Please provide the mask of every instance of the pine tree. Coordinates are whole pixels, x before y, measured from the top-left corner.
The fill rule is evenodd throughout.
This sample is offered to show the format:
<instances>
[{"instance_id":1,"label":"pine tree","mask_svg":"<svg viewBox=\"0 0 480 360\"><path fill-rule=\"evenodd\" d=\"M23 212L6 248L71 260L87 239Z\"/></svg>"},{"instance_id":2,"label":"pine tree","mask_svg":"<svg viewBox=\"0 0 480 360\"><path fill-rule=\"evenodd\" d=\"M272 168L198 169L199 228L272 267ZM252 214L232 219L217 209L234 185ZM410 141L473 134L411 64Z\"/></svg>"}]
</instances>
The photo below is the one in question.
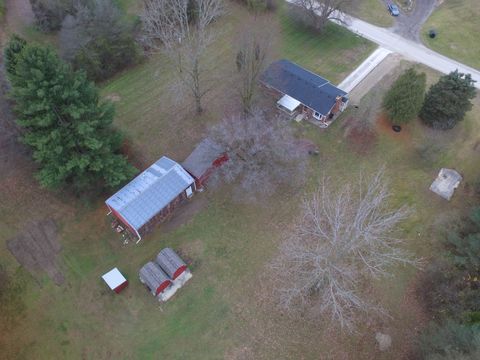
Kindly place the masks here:
<instances>
[{"instance_id":1,"label":"pine tree","mask_svg":"<svg viewBox=\"0 0 480 360\"><path fill-rule=\"evenodd\" d=\"M8 75L13 75L17 61L17 57L22 51L26 45L26 41L18 35L13 35L5 48L4 53L5 68Z\"/></svg>"},{"instance_id":2,"label":"pine tree","mask_svg":"<svg viewBox=\"0 0 480 360\"><path fill-rule=\"evenodd\" d=\"M122 138L111 126L114 114L113 104L106 102L100 102L99 93L93 83L88 81L83 72L73 72L69 66L62 61L52 49L39 46L26 45L16 59L17 61L13 71L8 75L12 86L12 95L16 102L17 121L26 131L22 140L32 148L34 160L40 164L38 178L42 185L53 189L62 185L72 185L75 189L80 190L101 186L114 187L125 181L136 171L119 152Z\"/></svg>"},{"instance_id":3,"label":"pine tree","mask_svg":"<svg viewBox=\"0 0 480 360\"><path fill-rule=\"evenodd\" d=\"M390 119L396 124L405 123L415 118L418 114L422 106L425 94L426 82L426 77L425 73L418 73L412 68L410 68L399 77L385 96L383 105Z\"/></svg>"},{"instance_id":4,"label":"pine tree","mask_svg":"<svg viewBox=\"0 0 480 360\"><path fill-rule=\"evenodd\" d=\"M431 87L427 94L422 108L420 113L420 117L424 123L436 129L446 130L451 129L460 121L464 119L466 112L472 109L472 104L471 100L476 96L476 90L470 74L459 73L457 70L447 75L442 76L438 82Z\"/></svg>"}]
</instances>

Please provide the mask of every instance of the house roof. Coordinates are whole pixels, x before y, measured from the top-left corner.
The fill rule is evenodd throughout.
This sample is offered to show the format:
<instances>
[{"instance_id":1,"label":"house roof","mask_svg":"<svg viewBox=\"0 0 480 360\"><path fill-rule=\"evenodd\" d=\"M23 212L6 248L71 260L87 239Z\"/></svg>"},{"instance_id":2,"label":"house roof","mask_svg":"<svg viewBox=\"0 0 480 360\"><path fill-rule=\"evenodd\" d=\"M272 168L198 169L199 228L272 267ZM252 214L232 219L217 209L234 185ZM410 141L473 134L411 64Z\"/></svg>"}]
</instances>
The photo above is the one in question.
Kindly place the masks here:
<instances>
[{"instance_id":1,"label":"house roof","mask_svg":"<svg viewBox=\"0 0 480 360\"><path fill-rule=\"evenodd\" d=\"M112 290L113 290L127 281L125 277L121 274L119 270L116 267L111 270L102 276L102 278Z\"/></svg>"},{"instance_id":2,"label":"house roof","mask_svg":"<svg viewBox=\"0 0 480 360\"><path fill-rule=\"evenodd\" d=\"M161 250L157 256L156 259L157 264L161 267L170 278L174 277L176 271L183 266L186 266L185 262L179 257L173 249L169 248L164 248L166 249Z\"/></svg>"},{"instance_id":3,"label":"house roof","mask_svg":"<svg viewBox=\"0 0 480 360\"><path fill-rule=\"evenodd\" d=\"M164 156L144 171L116 193L106 200L106 204L111 208L118 212L132 227L138 230L153 217L158 213L187 188L194 183L194 179L176 162Z\"/></svg>"},{"instance_id":4,"label":"house roof","mask_svg":"<svg viewBox=\"0 0 480 360\"><path fill-rule=\"evenodd\" d=\"M213 162L225 153L225 150L219 145L208 138L206 138L201 142L200 142L191 154L187 158L181 165L191 174L197 178L200 178L212 166Z\"/></svg>"},{"instance_id":5,"label":"house roof","mask_svg":"<svg viewBox=\"0 0 480 360\"><path fill-rule=\"evenodd\" d=\"M281 92L302 103L302 104L323 115L327 115L335 104L337 96L345 97L347 93L333 85L327 80L305 69L290 61L284 59L272 63L261 76L261 81L265 84Z\"/></svg>"}]
</instances>

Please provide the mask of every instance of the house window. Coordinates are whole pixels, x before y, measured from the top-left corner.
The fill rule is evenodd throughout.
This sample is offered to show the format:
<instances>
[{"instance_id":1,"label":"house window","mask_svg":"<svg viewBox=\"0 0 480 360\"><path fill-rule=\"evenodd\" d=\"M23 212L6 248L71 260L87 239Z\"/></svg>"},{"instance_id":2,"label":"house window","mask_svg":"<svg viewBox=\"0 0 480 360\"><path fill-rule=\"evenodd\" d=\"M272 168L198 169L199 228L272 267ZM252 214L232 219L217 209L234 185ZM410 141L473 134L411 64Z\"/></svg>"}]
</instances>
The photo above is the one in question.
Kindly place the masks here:
<instances>
[{"instance_id":1,"label":"house window","mask_svg":"<svg viewBox=\"0 0 480 360\"><path fill-rule=\"evenodd\" d=\"M315 117L313 118L320 119L321 115L320 113L315 111L313 115Z\"/></svg>"}]
</instances>

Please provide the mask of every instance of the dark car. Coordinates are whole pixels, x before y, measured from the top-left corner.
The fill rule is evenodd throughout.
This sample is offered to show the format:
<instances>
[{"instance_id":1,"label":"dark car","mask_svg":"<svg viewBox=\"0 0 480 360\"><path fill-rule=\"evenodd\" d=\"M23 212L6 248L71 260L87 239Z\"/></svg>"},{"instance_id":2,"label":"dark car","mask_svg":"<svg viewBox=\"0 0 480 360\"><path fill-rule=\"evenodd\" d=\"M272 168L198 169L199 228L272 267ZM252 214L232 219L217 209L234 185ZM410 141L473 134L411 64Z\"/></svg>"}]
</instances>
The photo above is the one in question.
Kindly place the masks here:
<instances>
[{"instance_id":1,"label":"dark car","mask_svg":"<svg viewBox=\"0 0 480 360\"><path fill-rule=\"evenodd\" d=\"M396 4L390 3L387 6L388 10L392 16L399 16L400 12L399 13L399 9Z\"/></svg>"}]
</instances>

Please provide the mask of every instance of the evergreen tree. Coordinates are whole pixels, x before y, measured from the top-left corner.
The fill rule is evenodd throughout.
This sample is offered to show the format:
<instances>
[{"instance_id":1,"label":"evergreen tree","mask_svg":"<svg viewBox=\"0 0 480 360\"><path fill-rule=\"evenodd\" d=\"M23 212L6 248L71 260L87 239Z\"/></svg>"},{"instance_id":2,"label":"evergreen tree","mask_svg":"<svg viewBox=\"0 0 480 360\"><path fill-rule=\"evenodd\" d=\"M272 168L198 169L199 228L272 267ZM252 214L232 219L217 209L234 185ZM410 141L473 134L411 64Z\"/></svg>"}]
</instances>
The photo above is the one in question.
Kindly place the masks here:
<instances>
[{"instance_id":1,"label":"evergreen tree","mask_svg":"<svg viewBox=\"0 0 480 360\"><path fill-rule=\"evenodd\" d=\"M12 94L15 99L19 125L26 130L23 140L32 148L34 158L40 165L38 177L42 185L53 188L66 184L71 185L78 190L100 186L113 187L117 186L134 174L135 170L118 151L123 138L111 126L114 114L114 109L112 103L100 102L98 90L93 83L89 82L83 72L73 72L70 67L61 60L53 50L44 47L27 45L16 58L17 62L13 72L9 73L9 79L12 85Z\"/></svg>"},{"instance_id":2,"label":"evergreen tree","mask_svg":"<svg viewBox=\"0 0 480 360\"><path fill-rule=\"evenodd\" d=\"M434 128L443 130L452 129L459 121L463 120L464 116L472 107L471 101L476 95L476 90L470 74L459 73L457 70L447 75L442 76L438 82L431 87L426 96L425 101L421 110L420 116L424 123Z\"/></svg>"},{"instance_id":3,"label":"evergreen tree","mask_svg":"<svg viewBox=\"0 0 480 360\"><path fill-rule=\"evenodd\" d=\"M383 105L390 119L396 124L408 122L417 116L422 106L425 94L426 82L426 77L425 73L418 73L412 68L410 68L399 77L385 96Z\"/></svg>"},{"instance_id":4,"label":"evergreen tree","mask_svg":"<svg viewBox=\"0 0 480 360\"><path fill-rule=\"evenodd\" d=\"M26 45L26 41L22 38L17 35L13 35L6 46L4 51L4 55L5 67L7 74L12 75L14 71L17 61L17 57L22 50L23 50Z\"/></svg>"}]
</instances>

